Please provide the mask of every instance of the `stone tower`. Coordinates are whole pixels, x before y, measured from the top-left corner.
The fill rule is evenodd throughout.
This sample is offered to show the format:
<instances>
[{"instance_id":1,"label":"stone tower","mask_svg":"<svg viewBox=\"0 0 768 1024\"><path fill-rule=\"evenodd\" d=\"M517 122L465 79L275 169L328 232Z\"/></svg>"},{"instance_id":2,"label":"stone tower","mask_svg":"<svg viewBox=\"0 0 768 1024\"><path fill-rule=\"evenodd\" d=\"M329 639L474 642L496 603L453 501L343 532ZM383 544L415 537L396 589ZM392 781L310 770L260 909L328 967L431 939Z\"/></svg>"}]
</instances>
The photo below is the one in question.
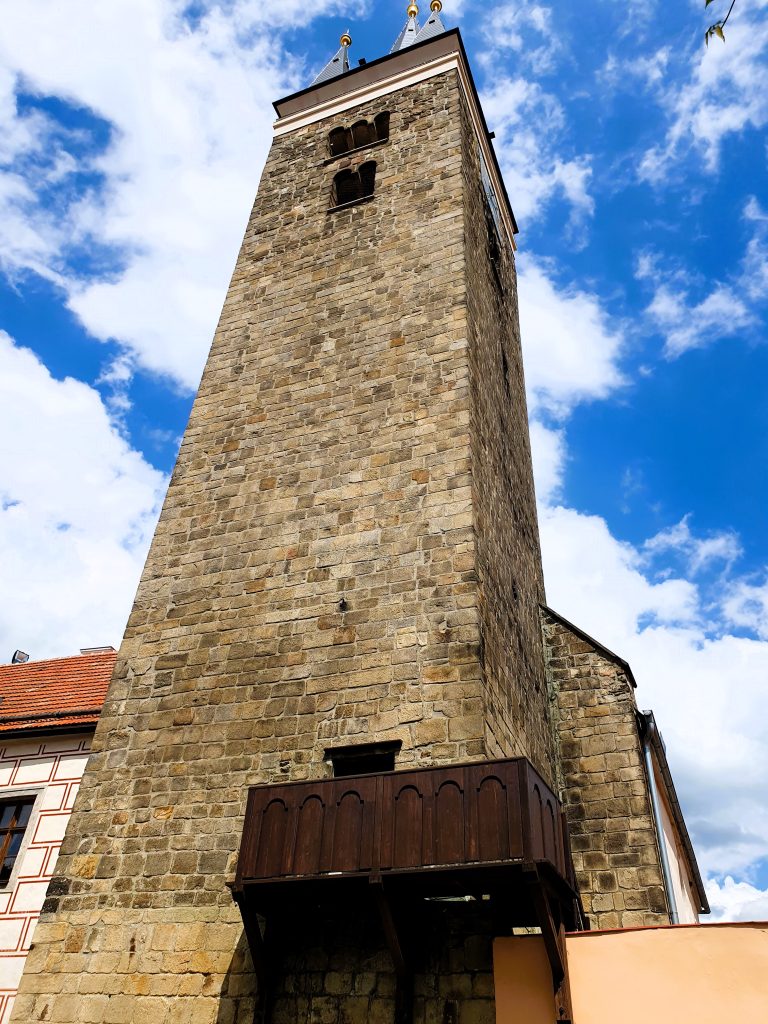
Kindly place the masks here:
<instances>
[{"instance_id":1,"label":"stone tower","mask_svg":"<svg viewBox=\"0 0 768 1024\"><path fill-rule=\"evenodd\" d=\"M539 617L544 600L518 328L512 216L458 31L444 31L437 0L421 29L414 10L390 55L348 71L348 38L312 87L276 103L275 136L133 609L86 773L17 1000L14 1021L228 1024L264 1019L339 1024L361 1020L490 1024L494 1020L490 936L514 924L543 928L556 990L564 977L559 930L578 921L565 835L553 792L559 772Z\"/></svg>"}]
</instances>

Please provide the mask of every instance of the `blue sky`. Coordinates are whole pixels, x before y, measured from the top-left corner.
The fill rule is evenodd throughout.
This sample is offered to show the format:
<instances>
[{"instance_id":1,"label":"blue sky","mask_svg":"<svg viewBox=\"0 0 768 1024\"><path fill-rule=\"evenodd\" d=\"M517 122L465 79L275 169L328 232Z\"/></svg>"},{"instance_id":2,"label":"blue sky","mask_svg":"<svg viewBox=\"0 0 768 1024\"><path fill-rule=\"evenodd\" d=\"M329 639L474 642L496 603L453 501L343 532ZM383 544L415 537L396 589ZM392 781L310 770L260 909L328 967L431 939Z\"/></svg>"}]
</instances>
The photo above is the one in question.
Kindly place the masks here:
<instances>
[{"instance_id":1,"label":"blue sky","mask_svg":"<svg viewBox=\"0 0 768 1024\"><path fill-rule=\"evenodd\" d=\"M443 20L462 31L520 228L518 260L521 318L549 603L633 663L641 706L655 708L718 916L768 918L768 715L768 543L766 539L768 236L768 0L738 0L723 43L703 44L703 31L726 1L663 3L659 0L518 0L493 6L447 0ZM383 55L405 20L405 3L284 0L277 10L252 0L118 0L95 6L85 0L0 0L0 635L8 657L17 646L38 657L76 652L81 645L118 644L270 142L273 100L307 84L351 29L353 60Z\"/></svg>"}]
</instances>

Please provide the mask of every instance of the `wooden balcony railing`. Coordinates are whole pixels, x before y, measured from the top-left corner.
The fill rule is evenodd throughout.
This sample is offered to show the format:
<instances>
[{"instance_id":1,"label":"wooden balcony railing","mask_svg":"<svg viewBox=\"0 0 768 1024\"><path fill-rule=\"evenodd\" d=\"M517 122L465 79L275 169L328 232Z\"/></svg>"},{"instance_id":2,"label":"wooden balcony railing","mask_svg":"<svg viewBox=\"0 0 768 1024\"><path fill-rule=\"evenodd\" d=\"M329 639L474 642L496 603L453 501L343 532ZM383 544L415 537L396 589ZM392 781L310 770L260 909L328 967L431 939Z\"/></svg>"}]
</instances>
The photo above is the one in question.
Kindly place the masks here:
<instances>
[{"instance_id":1,"label":"wooden balcony railing","mask_svg":"<svg viewBox=\"0 0 768 1024\"><path fill-rule=\"evenodd\" d=\"M559 802L528 761L521 758L304 782L250 787L235 888L284 880L397 875L518 864L548 864L562 879L567 877L567 859Z\"/></svg>"}]
</instances>

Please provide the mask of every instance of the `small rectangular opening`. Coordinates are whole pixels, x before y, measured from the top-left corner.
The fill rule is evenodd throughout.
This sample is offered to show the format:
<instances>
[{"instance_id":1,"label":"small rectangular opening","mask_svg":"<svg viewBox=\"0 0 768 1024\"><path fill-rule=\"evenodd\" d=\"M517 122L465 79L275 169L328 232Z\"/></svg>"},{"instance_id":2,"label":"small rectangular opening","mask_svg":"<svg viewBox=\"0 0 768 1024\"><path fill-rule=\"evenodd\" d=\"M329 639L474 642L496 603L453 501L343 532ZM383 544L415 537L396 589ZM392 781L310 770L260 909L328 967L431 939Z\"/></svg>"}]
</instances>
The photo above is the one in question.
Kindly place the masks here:
<instances>
[{"instance_id":1,"label":"small rectangular opening","mask_svg":"<svg viewBox=\"0 0 768 1024\"><path fill-rule=\"evenodd\" d=\"M326 749L324 757L332 763L334 777L341 777L394 771L396 757L402 746L402 740L394 740L375 743L358 744Z\"/></svg>"}]
</instances>

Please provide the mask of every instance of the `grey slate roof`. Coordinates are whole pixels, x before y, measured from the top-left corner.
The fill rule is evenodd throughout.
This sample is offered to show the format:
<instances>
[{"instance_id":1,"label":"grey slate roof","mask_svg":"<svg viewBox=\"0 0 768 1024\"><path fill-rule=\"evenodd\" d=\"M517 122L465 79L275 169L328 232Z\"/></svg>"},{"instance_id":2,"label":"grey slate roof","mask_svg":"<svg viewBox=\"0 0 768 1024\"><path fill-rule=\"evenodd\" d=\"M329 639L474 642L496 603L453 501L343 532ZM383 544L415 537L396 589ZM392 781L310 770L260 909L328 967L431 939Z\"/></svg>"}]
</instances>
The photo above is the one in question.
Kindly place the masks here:
<instances>
[{"instance_id":1,"label":"grey slate roof","mask_svg":"<svg viewBox=\"0 0 768 1024\"><path fill-rule=\"evenodd\" d=\"M390 51L392 53L405 48L415 42L420 29L418 21L415 16L410 16L403 28L397 37Z\"/></svg>"},{"instance_id":2,"label":"grey slate roof","mask_svg":"<svg viewBox=\"0 0 768 1024\"><path fill-rule=\"evenodd\" d=\"M342 45L334 56L325 66L316 77L311 84L312 86L339 76L349 70L348 50L347 46Z\"/></svg>"},{"instance_id":3,"label":"grey slate roof","mask_svg":"<svg viewBox=\"0 0 768 1024\"><path fill-rule=\"evenodd\" d=\"M427 39L441 34L446 31L445 27L440 17L440 12L436 10L431 12L428 20L420 30L417 35L415 41L421 42Z\"/></svg>"}]
</instances>

